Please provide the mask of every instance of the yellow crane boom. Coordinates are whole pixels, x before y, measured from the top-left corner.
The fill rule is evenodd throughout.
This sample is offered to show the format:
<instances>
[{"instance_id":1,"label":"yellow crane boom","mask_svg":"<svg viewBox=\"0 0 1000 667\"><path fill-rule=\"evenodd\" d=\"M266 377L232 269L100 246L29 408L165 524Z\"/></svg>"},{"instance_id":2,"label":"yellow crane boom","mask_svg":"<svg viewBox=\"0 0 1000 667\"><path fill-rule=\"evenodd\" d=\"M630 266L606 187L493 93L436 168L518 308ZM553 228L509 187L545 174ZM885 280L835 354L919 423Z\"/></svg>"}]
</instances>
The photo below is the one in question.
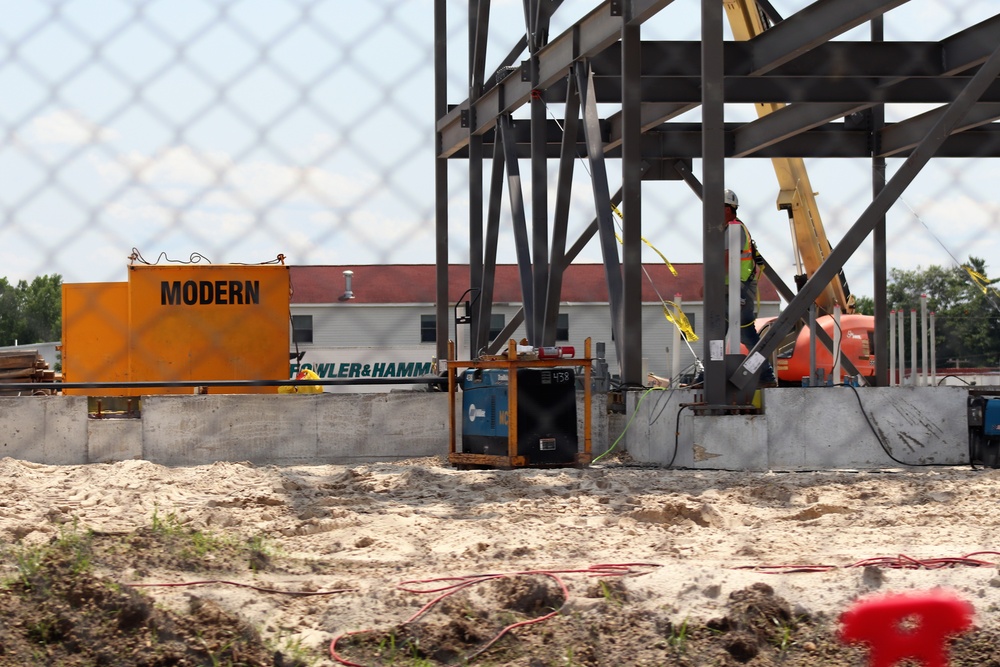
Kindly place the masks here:
<instances>
[{"instance_id":1,"label":"yellow crane boom","mask_svg":"<svg viewBox=\"0 0 1000 667\"><path fill-rule=\"evenodd\" d=\"M816 201L816 194L812 189L803 158L771 158L779 186L777 208L787 212L793 240L798 274L796 280L800 287L818 268L831 252L831 246L827 238ZM755 0L723 0L725 11L736 40L748 40L762 33L767 28ZM815 301L822 314L832 314L834 305L839 305L844 313L854 313L854 297L850 292L842 272L837 279L833 280ZM757 117L763 117L784 107L785 103L756 103Z\"/></svg>"}]
</instances>

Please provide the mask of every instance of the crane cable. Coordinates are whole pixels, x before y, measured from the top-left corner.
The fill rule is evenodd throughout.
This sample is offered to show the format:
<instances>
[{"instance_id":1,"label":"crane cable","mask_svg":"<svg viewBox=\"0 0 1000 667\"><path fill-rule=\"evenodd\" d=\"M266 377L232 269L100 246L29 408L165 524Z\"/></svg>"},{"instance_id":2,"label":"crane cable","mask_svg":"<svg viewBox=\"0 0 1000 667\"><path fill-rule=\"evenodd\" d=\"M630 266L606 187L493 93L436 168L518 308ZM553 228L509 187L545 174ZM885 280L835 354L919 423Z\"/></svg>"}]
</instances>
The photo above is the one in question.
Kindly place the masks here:
<instances>
[{"instance_id":1,"label":"crane cable","mask_svg":"<svg viewBox=\"0 0 1000 667\"><path fill-rule=\"evenodd\" d=\"M966 271L974 285L984 294L992 307L1000 314L1000 293L992 285L1000 280L996 279L991 280L968 265L961 263L949 249L931 229L925 220L921 218L910 204L901 197L897 200L903 204L914 218L924 227L929 235L936 241L952 260L955 265ZM883 176L887 175L883 172Z\"/></svg>"}]
</instances>

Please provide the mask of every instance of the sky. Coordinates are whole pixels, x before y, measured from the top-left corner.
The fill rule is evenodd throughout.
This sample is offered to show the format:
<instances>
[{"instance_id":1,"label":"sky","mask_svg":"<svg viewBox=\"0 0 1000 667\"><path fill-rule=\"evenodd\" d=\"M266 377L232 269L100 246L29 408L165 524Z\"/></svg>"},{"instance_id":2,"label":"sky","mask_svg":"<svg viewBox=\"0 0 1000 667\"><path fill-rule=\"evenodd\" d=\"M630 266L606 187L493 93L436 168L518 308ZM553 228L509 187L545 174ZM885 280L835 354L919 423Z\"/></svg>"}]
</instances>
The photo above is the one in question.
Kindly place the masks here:
<instances>
[{"instance_id":1,"label":"sky","mask_svg":"<svg viewBox=\"0 0 1000 667\"><path fill-rule=\"evenodd\" d=\"M0 19L0 130L0 274L13 281L56 272L67 282L120 281L135 250L147 261L188 261L194 254L213 262L263 263L283 254L288 264L434 263L432 0L231 0L2 0ZM995 183L1000 182L1000 166L984 160L933 160L888 215L889 267L908 270L933 264L948 266L972 254L985 258L992 273L1000 270L1000 211ZM726 184L740 195L741 212L763 252L791 283L794 266L787 218L774 207L778 187L768 160L746 159L726 161ZM643 185L644 236L673 262L701 262L701 209L698 199L679 181ZM867 160L807 160L828 235L835 244L870 203L870 166ZM997 13L994 1L913 0L886 15L886 40L938 39ZM643 27L643 39L697 39L700 33L698 0L677 0ZM468 262L466 166L459 159L450 164L450 261ZM524 31L521 0L494 0L487 69L494 67ZM460 103L466 97L465 2L449 2L449 103ZM595 210L587 176L580 163L572 207L571 240L589 223ZM856 295L871 295L871 242L866 242L844 269ZM554 18L551 34L558 34L597 3L567 1ZM500 261L515 261L506 202ZM726 120L751 120L755 113L747 105L727 105ZM809 4L803 0L772 0L785 17ZM886 110L892 121L924 110L899 106ZM601 261L599 246L592 241L578 261ZM868 39L867 24L843 38ZM611 186L617 188L616 161L608 161ZM524 192L530 221L530 183ZM889 160L889 176L902 161ZM661 261L648 249L645 261Z\"/></svg>"}]
</instances>

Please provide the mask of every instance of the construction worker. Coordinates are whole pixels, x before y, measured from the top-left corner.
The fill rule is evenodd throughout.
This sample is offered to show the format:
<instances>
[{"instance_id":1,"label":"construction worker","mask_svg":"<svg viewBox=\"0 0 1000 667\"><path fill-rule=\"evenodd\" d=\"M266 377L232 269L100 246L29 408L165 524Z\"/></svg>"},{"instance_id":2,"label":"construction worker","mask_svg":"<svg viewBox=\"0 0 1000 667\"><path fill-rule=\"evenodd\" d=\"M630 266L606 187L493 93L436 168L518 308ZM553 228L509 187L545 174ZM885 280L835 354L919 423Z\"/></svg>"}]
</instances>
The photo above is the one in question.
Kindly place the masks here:
<instances>
[{"instance_id":1,"label":"construction worker","mask_svg":"<svg viewBox=\"0 0 1000 667\"><path fill-rule=\"evenodd\" d=\"M756 247L745 224L737 218L738 198L732 190L728 189L724 192L725 214L726 225L739 224L741 229L740 280L740 340L749 352L759 341L760 337L755 325L759 300L758 291L758 279L763 270L763 261L756 252ZM761 367L760 386L777 386L772 365L766 358ZM728 245L729 237L727 232L726 239L726 264L728 267ZM729 284L728 270L726 276L726 284ZM727 326L728 324L728 306L727 308Z\"/></svg>"}]
</instances>

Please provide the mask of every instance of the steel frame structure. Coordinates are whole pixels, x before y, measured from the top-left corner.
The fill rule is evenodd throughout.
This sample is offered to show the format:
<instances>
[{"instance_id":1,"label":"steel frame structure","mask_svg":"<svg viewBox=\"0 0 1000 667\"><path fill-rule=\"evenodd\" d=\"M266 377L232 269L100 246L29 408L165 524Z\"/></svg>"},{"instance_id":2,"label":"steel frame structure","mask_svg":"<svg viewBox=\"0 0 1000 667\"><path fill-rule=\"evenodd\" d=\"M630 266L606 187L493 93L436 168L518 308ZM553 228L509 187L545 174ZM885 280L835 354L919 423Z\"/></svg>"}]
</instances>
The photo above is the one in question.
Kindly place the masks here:
<instances>
[{"instance_id":1,"label":"steel frame structure","mask_svg":"<svg viewBox=\"0 0 1000 667\"><path fill-rule=\"evenodd\" d=\"M789 304L753 351L769 356L865 239L874 235L876 379L888 379L885 213L931 157L1000 157L1000 20L999 14L935 42L883 42L882 14L910 0L817 0L789 17L778 17L767 0L756 1L771 28L746 42L723 40L723 5L737 0L704 0L701 4L701 41L640 41L641 26L673 0L604 0L562 34L549 39L549 20L563 0L524 0L525 34L495 71L486 77L486 43L489 32L490 0L468 0L469 95L453 106L446 100L447 52L447 0L435 0L436 226L438 357L447 356L448 160L468 161L471 286L480 291L471 319L470 350L495 352L523 321L532 344L553 345L563 270L596 235L604 257L615 347L624 386L641 386L641 182L645 179L684 179L703 201L704 326L705 400L712 405L744 404L756 381L742 356L712 357L709 345L725 338L725 287L713 277L725 272L721 202L726 157L862 157L872 159L873 201L796 295L771 270L767 273ZM504 184L509 196L524 307L495 340L487 340ZM580 156L589 162L597 215L584 233L567 248L567 225L573 163ZM738 102L784 102L786 107L750 123L725 123L723 105ZM882 104L894 102L941 103L941 108L894 123L885 123ZM530 231L521 190L520 159L530 160L531 198ZM624 203L623 240L620 260L609 203ZM866 21L871 23L871 41L830 41ZM609 193L606 159L621 159L622 189ZM557 186L550 226L547 187L548 160L557 160ZM545 101L566 105L562 122L545 119ZM669 122L671 118L701 106L702 123ZM885 181L884 162L886 157L906 157L892 178ZM616 113L600 118L596 104L615 105ZM530 118L516 121L511 113L528 104ZM492 164L486 197L483 190L484 164ZM702 159L701 181L692 172L692 158Z\"/></svg>"}]
</instances>

